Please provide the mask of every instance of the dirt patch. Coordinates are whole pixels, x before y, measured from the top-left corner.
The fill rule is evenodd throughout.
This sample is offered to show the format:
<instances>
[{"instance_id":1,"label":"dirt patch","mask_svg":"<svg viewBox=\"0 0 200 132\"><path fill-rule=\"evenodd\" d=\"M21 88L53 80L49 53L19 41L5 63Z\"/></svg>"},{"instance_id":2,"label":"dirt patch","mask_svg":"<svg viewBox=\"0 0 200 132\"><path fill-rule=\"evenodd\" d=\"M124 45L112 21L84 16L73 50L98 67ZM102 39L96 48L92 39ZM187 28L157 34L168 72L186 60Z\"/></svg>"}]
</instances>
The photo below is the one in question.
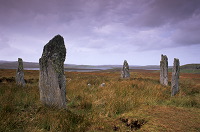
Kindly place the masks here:
<instances>
[{"instance_id":1,"label":"dirt patch","mask_svg":"<svg viewBox=\"0 0 200 132\"><path fill-rule=\"evenodd\" d=\"M121 119L120 117L120 121L125 124L128 128L130 128L131 131L135 131L139 129L146 123L148 122L144 119L129 118L122 117ZM119 128L115 127L114 127L117 131Z\"/></svg>"},{"instance_id":2,"label":"dirt patch","mask_svg":"<svg viewBox=\"0 0 200 132\"><path fill-rule=\"evenodd\" d=\"M120 127L119 127L115 125L113 127L113 131L118 131Z\"/></svg>"},{"instance_id":3,"label":"dirt patch","mask_svg":"<svg viewBox=\"0 0 200 132\"><path fill-rule=\"evenodd\" d=\"M39 79L25 79L25 82L31 84L39 82Z\"/></svg>"},{"instance_id":4,"label":"dirt patch","mask_svg":"<svg viewBox=\"0 0 200 132\"><path fill-rule=\"evenodd\" d=\"M0 83L10 83L15 82L15 77L4 77L0 78ZM25 79L25 82L27 83L34 84L32 83L36 83L40 80L38 79Z\"/></svg>"},{"instance_id":5,"label":"dirt patch","mask_svg":"<svg viewBox=\"0 0 200 132\"><path fill-rule=\"evenodd\" d=\"M15 78L13 77L3 77L1 78L0 79L0 83L11 82L15 82Z\"/></svg>"}]
</instances>

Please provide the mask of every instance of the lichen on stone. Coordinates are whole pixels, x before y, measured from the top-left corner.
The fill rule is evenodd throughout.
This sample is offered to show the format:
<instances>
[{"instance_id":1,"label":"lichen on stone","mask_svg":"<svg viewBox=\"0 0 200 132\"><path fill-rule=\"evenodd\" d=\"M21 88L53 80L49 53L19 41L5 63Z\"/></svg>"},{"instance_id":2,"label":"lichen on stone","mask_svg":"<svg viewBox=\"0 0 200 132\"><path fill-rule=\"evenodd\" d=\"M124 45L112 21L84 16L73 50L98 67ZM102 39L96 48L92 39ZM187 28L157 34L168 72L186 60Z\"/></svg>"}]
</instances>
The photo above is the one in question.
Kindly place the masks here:
<instances>
[{"instance_id":1,"label":"lichen on stone","mask_svg":"<svg viewBox=\"0 0 200 132\"><path fill-rule=\"evenodd\" d=\"M57 35L44 46L42 57L40 59L40 63L42 63L42 68L46 68L47 66L48 61L51 60L56 72L61 73L63 73L64 72L62 66L63 68L63 64L65 60L66 54L66 50L64 42L64 38L62 37L63 36Z\"/></svg>"},{"instance_id":2,"label":"lichen on stone","mask_svg":"<svg viewBox=\"0 0 200 132\"><path fill-rule=\"evenodd\" d=\"M40 99L43 103L47 105L54 106L61 108L65 108L66 106L66 81L64 73L64 63L66 56L66 50L63 37L59 35L57 35L52 39L45 45L43 50L42 57L39 59L40 69L39 90L40 88Z\"/></svg>"}]
</instances>

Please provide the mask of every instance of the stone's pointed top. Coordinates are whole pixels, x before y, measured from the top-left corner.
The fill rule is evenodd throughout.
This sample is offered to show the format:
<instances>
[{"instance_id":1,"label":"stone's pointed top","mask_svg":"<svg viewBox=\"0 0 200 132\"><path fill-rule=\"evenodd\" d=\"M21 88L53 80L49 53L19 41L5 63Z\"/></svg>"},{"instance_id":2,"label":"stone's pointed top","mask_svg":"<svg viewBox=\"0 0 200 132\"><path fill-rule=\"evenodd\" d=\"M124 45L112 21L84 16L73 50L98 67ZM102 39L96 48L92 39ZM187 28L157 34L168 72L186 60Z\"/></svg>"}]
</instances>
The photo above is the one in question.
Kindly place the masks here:
<instances>
[{"instance_id":1,"label":"stone's pointed top","mask_svg":"<svg viewBox=\"0 0 200 132\"><path fill-rule=\"evenodd\" d=\"M174 58L174 65L180 65L179 59L178 58Z\"/></svg>"},{"instance_id":2,"label":"stone's pointed top","mask_svg":"<svg viewBox=\"0 0 200 132\"><path fill-rule=\"evenodd\" d=\"M54 37L63 37L59 34Z\"/></svg>"},{"instance_id":3,"label":"stone's pointed top","mask_svg":"<svg viewBox=\"0 0 200 132\"><path fill-rule=\"evenodd\" d=\"M48 44L52 44L57 45L64 44L64 38L60 35L59 34L55 36L48 42Z\"/></svg>"},{"instance_id":4,"label":"stone's pointed top","mask_svg":"<svg viewBox=\"0 0 200 132\"><path fill-rule=\"evenodd\" d=\"M52 40L55 39L65 39L60 35L59 34L55 36L54 37Z\"/></svg>"},{"instance_id":5,"label":"stone's pointed top","mask_svg":"<svg viewBox=\"0 0 200 132\"><path fill-rule=\"evenodd\" d=\"M18 62L19 66L23 66L23 62L22 58L18 58Z\"/></svg>"},{"instance_id":6,"label":"stone's pointed top","mask_svg":"<svg viewBox=\"0 0 200 132\"><path fill-rule=\"evenodd\" d=\"M43 53L41 58L45 58L45 57L49 58L53 58L51 57L55 58L55 60L59 59L63 61L64 62L66 55L66 50L64 42L64 38L61 35L57 35L53 38L44 46Z\"/></svg>"},{"instance_id":7,"label":"stone's pointed top","mask_svg":"<svg viewBox=\"0 0 200 132\"><path fill-rule=\"evenodd\" d=\"M162 54L161 55L161 61L164 61L168 60L167 56Z\"/></svg>"},{"instance_id":8,"label":"stone's pointed top","mask_svg":"<svg viewBox=\"0 0 200 132\"><path fill-rule=\"evenodd\" d=\"M168 57L165 55L161 54L161 57Z\"/></svg>"},{"instance_id":9,"label":"stone's pointed top","mask_svg":"<svg viewBox=\"0 0 200 132\"><path fill-rule=\"evenodd\" d=\"M178 58L174 58L174 62L175 60L178 61L180 60Z\"/></svg>"},{"instance_id":10,"label":"stone's pointed top","mask_svg":"<svg viewBox=\"0 0 200 132\"><path fill-rule=\"evenodd\" d=\"M124 60L124 65L128 65L128 64L127 60Z\"/></svg>"},{"instance_id":11,"label":"stone's pointed top","mask_svg":"<svg viewBox=\"0 0 200 132\"><path fill-rule=\"evenodd\" d=\"M18 61L22 61L22 58L18 58Z\"/></svg>"}]
</instances>

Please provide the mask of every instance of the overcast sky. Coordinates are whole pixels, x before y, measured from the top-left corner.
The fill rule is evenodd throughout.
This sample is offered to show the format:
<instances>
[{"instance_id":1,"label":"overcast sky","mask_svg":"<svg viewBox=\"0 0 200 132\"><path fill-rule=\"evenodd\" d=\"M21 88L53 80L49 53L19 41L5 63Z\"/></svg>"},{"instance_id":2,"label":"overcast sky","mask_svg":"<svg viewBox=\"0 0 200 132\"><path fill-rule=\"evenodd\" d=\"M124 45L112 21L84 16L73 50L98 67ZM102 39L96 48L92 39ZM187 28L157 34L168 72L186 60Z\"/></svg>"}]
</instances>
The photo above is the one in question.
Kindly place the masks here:
<instances>
[{"instance_id":1,"label":"overcast sky","mask_svg":"<svg viewBox=\"0 0 200 132\"><path fill-rule=\"evenodd\" d=\"M0 60L16 61L19 56L25 61L32 62L38 62L39 58L41 57L44 45L57 34L59 34L64 37L65 43L67 50L67 55L65 63L74 64L91 64L95 65L112 64L122 64L125 59L128 61L129 65L159 65L161 57L161 54L168 55L169 65L173 65L173 58L179 58L181 65L192 63L200 63L200 0L0 0Z\"/></svg>"}]
</instances>

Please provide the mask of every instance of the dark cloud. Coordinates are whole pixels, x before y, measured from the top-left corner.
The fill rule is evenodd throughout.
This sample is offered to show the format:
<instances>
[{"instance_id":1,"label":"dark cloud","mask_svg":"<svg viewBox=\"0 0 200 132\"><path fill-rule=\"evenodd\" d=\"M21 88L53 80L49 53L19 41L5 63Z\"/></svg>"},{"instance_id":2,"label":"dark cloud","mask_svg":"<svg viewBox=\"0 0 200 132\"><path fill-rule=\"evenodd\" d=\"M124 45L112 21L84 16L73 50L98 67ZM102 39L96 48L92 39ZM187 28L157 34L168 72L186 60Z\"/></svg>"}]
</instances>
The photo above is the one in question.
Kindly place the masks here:
<instances>
[{"instance_id":1,"label":"dark cloud","mask_svg":"<svg viewBox=\"0 0 200 132\"><path fill-rule=\"evenodd\" d=\"M0 35L0 46L9 48L9 46L16 47L12 45L17 45L23 49L31 53L28 47L32 47L34 44L38 54L39 51L46 42L56 34L60 34L64 36L65 40L69 45L71 51L76 55L80 51L87 53L92 52L96 52L101 53L110 52L123 54L140 51L152 51L184 46L196 45L200 44L200 40L199 36L200 30L200 1L198 0L16 0L1 0L0 5L0 27L4 35ZM32 52L36 54L36 50Z\"/></svg>"},{"instance_id":2,"label":"dark cloud","mask_svg":"<svg viewBox=\"0 0 200 132\"><path fill-rule=\"evenodd\" d=\"M130 24L138 26L153 27L157 27L162 26L166 24L171 24L178 23L181 21L191 18L194 13L195 15L200 8L200 1L198 0L153 0L155 1L151 1L135 18L134 15Z\"/></svg>"},{"instance_id":3,"label":"dark cloud","mask_svg":"<svg viewBox=\"0 0 200 132\"><path fill-rule=\"evenodd\" d=\"M188 45L199 44L200 44L200 36L199 38L200 30L200 11L198 15L193 15L192 18L189 19L180 24L176 31L174 33L172 37L174 41L178 44Z\"/></svg>"}]
</instances>

